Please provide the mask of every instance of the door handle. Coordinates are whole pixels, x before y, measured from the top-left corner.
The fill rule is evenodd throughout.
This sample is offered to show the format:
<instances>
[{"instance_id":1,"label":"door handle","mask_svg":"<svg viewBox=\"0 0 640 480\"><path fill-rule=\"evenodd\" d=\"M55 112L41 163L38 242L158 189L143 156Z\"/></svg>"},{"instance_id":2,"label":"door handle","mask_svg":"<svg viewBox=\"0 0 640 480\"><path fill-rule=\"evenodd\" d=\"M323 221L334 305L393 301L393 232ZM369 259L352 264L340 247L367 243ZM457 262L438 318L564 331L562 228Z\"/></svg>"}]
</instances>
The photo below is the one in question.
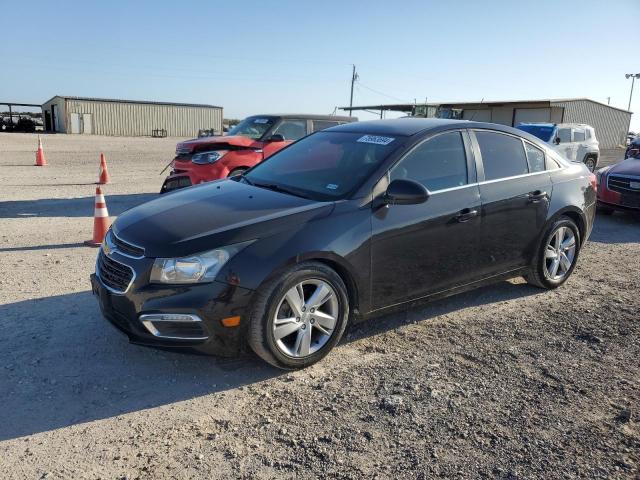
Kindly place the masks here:
<instances>
[{"instance_id":1,"label":"door handle","mask_svg":"<svg viewBox=\"0 0 640 480\"><path fill-rule=\"evenodd\" d=\"M538 203L543 200L547 198L547 192L545 191L537 190L533 192L531 192L527 195L529 203Z\"/></svg>"},{"instance_id":2,"label":"door handle","mask_svg":"<svg viewBox=\"0 0 640 480\"><path fill-rule=\"evenodd\" d=\"M462 210L455 217L458 222L462 223L466 222L470 220L478 215L478 210L474 209L466 208Z\"/></svg>"}]
</instances>

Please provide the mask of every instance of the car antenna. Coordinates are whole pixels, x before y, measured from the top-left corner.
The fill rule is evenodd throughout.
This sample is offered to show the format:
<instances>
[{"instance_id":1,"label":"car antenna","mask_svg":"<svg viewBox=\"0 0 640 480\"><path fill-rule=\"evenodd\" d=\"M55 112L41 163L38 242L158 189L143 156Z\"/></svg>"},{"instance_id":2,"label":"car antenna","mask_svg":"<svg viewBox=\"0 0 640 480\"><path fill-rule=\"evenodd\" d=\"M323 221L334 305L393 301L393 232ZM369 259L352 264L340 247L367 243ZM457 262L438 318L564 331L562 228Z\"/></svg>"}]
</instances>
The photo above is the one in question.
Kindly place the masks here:
<instances>
[{"instance_id":1,"label":"car antenna","mask_svg":"<svg viewBox=\"0 0 640 480\"><path fill-rule=\"evenodd\" d=\"M479 110L475 110L473 116L472 114L472 118L468 121L473 121L473 118L474 120L476 114L478 111ZM482 105L484 101L484 97L482 97L480 104L481 105Z\"/></svg>"}]
</instances>

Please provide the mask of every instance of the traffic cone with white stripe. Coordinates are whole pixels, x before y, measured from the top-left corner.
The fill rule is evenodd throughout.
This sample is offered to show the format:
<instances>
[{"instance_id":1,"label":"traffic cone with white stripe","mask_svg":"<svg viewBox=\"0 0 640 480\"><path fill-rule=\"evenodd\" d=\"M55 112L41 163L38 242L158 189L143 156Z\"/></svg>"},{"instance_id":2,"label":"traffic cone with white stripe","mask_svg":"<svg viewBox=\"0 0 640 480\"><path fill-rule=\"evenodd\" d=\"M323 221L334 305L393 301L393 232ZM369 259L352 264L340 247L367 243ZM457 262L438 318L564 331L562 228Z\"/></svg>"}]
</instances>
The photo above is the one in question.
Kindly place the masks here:
<instances>
[{"instance_id":1,"label":"traffic cone with white stripe","mask_svg":"<svg viewBox=\"0 0 640 480\"><path fill-rule=\"evenodd\" d=\"M36 161L35 166L46 166L47 164L43 150L41 139L39 134L38 136L38 147L36 155Z\"/></svg>"},{"instance_id":2,"label":"traffic cone with white stripe","mask_svg":"<svg viewBox=\"0 0 640 480\"><path fill-rule=\"evenodd\" d=\"M110 177L107 168L105 157L103 153L101 153L100 156L100 164L98 184L108 184L110 181Z\"/></svg>"},{"instance_id":3,"label":"traffic cone with white stripe","mask_svg":"<svg viewBox=\"0 0 640 480\"><path fill-rule=\"evenodd\" d=\"M99 247L102 243L110 225L110 220L104 196L99 186L96 190L95 202L94 219L93 238L84 242L86 245L94 247Z\"/></svg>"}]
</instances>

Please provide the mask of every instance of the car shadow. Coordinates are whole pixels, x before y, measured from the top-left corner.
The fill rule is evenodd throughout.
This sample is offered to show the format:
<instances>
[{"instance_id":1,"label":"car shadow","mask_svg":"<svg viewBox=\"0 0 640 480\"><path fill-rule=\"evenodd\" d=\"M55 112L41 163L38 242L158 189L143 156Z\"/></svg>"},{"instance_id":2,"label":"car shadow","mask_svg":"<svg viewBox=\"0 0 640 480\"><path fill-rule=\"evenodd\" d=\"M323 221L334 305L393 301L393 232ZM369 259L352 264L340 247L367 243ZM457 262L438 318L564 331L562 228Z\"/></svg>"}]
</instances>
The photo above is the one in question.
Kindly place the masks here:
<instances>
[{"instance_id":1,"label":"car shadow","mask_svg":"<svg viewBox=\"0 0 640 480\"><path fill-rule=\"evenodd\" d=\"M234 358L194 355L131 345L123 335L103 320L96 302L89 291L0 305L0 402L3 412L0 416L0 441L181 401L261 381L284 373L250 355Z\"/></svg>"},{"instance_id":2,"label":"car shadow","mask_svg":"<svg viewBox=\"0 0 640 480\"><path fill-rule=\"evenodd\" d=\"M623 212L615 212L610 215L597 214L594 228L589 238L589 242L612 244L629 243L640 243L640 217L638 214Z\"/></svg>"},{"instance_id":3,"label":"car shadow","mask_svg":"<svg viewBox=\"0 0 640 480\"><path fill-rule=\"evenodd\" d=\"M94 216L95 196L88 197L24 200L0 202L0 218L47 217L90 217ZM116 216L129 209L158 197L159 194L149 193L139 193L137 194L120 194L112 195L104 194L110 216Z\"/></svg>"}]
</instances>

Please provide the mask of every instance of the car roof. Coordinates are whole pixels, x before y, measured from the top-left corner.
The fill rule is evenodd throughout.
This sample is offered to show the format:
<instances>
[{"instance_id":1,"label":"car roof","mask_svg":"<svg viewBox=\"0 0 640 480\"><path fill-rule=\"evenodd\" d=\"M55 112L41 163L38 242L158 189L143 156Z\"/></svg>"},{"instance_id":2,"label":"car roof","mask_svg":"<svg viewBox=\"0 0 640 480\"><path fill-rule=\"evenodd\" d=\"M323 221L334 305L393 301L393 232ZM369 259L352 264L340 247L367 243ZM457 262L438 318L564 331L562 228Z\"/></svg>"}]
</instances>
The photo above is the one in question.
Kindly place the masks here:
<instances>
[{"instance_id":1,"label":"car roof","mask_svg":"<svg viewBox=\"0 0 640 480\"><path fill-rule=\"evenodd\" d=\"M504 125L486 122L476 122L468 120L455 120L449 119L427 118L404 117L399 119L377 120L360 122L341 125L322 130L326 132L334 132L357 133L376 135L408 136L434 131L434 132L454 128L487 129L499 131L518 135L527 138L532 137L526 132Z\"/></svg>"},{"instance_id":2,"label":"car roof","mask_svg":"<svg viewBox=\"0 0 640 480\"><path fill-rule=\"evenodd\" d=\"M327 131L336 131L354 133L361 133L379 135L411 136L429 130L454 125L464 128L468 128L472 123L464 120L454 120L431 118L402 117L404 118L366 121L337 126L324 130Z\"/></svg>"},{"instance_id":3,"label":"car roof","mask_svg":"<svg viewBox=\"0 0 640 480\"><path fill-rule=\"evenodd\" d=\"M251 115L246 118L261 117L275 117L291 119L302 119L335 121L350 122L354 122L358 121L357 117L342 116L330 115L308 114L302 113L270 113L268 114L261 114Z\"/></svg>"}]
</instances>

